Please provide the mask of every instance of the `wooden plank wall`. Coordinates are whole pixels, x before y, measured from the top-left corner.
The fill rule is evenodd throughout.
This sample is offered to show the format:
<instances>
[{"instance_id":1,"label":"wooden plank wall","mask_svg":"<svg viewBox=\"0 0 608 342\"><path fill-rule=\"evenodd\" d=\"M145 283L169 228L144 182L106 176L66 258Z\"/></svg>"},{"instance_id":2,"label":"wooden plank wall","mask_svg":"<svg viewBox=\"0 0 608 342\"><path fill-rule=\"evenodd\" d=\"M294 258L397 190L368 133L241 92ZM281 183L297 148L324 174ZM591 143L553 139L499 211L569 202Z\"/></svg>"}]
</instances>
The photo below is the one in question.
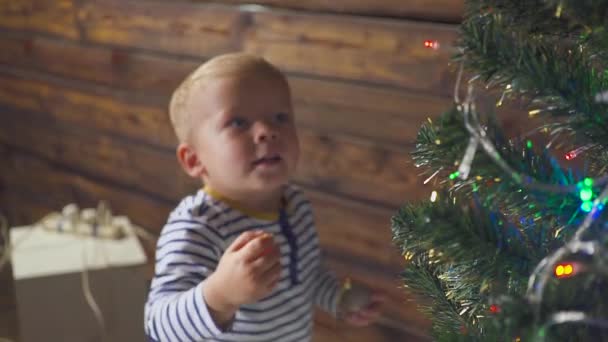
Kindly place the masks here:
<instances>
[{"instance_id":1,"label":"wooden plank wall","mask_svg":"<svg viewBox=\"0 0 608 342\"><path fill-rule=\"evenodd\" d=\"M229 0L213 3L208 1L112 0L0 0L0 209L8 214L13 224L27 224L71 201L90 207L100 199L107 199L115 210L154 232L160 231L168 213L182 196L193 191L198 185L186 177L178 167L174 155L175 140L165 111L171 91L194 66L219 53L242 50L264 56L287 73L293 90L303 152L295 182L305 189L316 208L319 235L329 263L341 275L350 274L356 279L385 290L391 296L382 323L366 329L351 329L319 314L315 341L424 341L429 322L419 314L397 278L403 261L391 243L390 217L403 202L427 197L430 190L423 187L408 154L419 125L428 117L436 116L449 107L455 73L449 65L450 49L424 49L423 41L434 38L447 47L456 39L463 1L439 0L257 1L269 7L240 6L250 1Z\"/></svg>"}]
</instances>

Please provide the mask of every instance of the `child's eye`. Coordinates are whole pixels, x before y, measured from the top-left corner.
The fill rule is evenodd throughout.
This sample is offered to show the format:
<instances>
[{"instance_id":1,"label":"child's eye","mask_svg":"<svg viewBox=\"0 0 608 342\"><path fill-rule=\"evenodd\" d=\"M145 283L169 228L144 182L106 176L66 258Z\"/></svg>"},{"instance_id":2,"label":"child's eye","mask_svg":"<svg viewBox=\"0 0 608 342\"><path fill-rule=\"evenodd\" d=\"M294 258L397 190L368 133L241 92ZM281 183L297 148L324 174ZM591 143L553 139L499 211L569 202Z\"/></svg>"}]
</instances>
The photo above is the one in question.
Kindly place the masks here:
<instances>
[{"instance_id":1,"label":"child's eye","mask_svg":"<svg viewBox=\"0 0 608 342\"><path fill-rule=\"evenodd\" d=\"M284 123L289 121L289 116L288 114L283 112L280 112L275 115L275 120L280 123Z\"/></svg>"},{"instance_id":2,"label":"child's eye","mask_svg":"<svg viewBox=\"0 0 608 342\"><path fill-rule=\"evenodd\" d=\"M247 122L245 119L241 118L234 118L230 120L229 119L228 125L229 127L236 128L245 128L247 124Z\"/></svg>"}]
</instances>

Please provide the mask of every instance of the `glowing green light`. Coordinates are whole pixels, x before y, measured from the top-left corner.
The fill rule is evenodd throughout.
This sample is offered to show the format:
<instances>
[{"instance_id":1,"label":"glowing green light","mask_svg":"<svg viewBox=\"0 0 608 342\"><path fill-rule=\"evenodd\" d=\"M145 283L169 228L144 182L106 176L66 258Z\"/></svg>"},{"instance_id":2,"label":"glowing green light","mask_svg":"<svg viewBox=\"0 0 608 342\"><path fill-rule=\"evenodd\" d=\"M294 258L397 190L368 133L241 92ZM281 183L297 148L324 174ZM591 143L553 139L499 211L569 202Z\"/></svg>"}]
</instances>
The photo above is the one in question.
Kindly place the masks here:
<instances>
[{"instance_id":1,"label":"glowing green light","mask_svg":"<svg viewBox=\"0 0 608 342\"><path fill-rule=\"evenodd\" d=\"M478 185L475 183L471 184L473 185L473 192L477 192L478 190Z\"/></svg>"},{"instance_id":2,"label":"glowing green light","mask_svg":"<svg viewBox=\"0 0 608 342\"><path fill-rule=\"evenodd\" d=\"M583 201L589 201L593 197L593 193L592 189L588 188L583 188L579 193L580 199Z\"/></svg>"},{"instance_id":3,"label":"glowing green light","mask_svg":"<svg viewBox=\"0 0 608 342\"><path fill-rule=\"evenodd\" d=\"M591 187L593 184L593 179L591 178L586 178L583 180L583 184L587 187Z\"/></svg>"},{"instance_id":4,"label":"glowing green light","mask_svg":"<svg viewBox=\"0 0 608 342\"><path fill-rule=\"evenodd\" d=\"M593 207L593 203L590 201L586 201L582 203L580 207L582 211L586 212L590 212L591 211Z\"/></svg>"},{"instance_id":5,"label":"glowing green light","mask_svg":"<svg viewBox=\"0 0 608 342\"><path fill-rule=\"evenodd\" d=\"M526 144L528 149L531 149L533 145L533 144L531 140L527 140L527 144Z\"/></svg>"},{"instance_id":6,"label":"glowing green light","mask_svg":"<svg viewBox=\"0 0 608 342\"><path fill-rule=\"evenodd\" d=\"M456 179L459 175L459 172L457 171L449 175L449 178L452 180Z\"/></svg>"}]
</instances>

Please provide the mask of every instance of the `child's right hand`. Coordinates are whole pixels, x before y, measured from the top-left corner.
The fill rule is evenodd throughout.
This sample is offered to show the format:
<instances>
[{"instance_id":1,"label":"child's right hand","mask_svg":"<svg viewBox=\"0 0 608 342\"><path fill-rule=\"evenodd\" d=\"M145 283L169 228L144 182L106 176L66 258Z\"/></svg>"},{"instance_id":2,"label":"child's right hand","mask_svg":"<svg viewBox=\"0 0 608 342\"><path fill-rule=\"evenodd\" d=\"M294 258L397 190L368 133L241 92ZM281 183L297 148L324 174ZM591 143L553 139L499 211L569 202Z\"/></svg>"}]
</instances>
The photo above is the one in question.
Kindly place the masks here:
<instances>
[{"instance_id":1,"label":"child's right hand","mask_svg":"<svg viewBox=\"0 0 608 342\"><path fill-rule=\"evenodd\" d=\"M238 236L227 249L221 258L215 272L208 277L205 293L208 304L213 308L220 311L231 310L237 310L241 305L255 302L270 294L280 279L281 268L280 259L280 251L271 234L260 231L249 231Z\"/></svg>"}]
</instances>

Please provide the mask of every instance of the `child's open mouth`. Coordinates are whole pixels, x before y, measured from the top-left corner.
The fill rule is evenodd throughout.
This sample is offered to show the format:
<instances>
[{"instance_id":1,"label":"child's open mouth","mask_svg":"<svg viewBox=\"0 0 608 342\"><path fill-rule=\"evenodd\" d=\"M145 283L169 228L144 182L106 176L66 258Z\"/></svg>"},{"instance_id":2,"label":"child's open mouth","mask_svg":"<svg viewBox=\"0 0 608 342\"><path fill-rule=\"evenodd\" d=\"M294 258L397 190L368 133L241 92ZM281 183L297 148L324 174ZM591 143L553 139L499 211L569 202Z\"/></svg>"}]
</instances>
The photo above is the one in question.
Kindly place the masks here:
<instances>
[{"instance_id":1,"label":"child's open mouth","mask_svg":"<svg viewBox=\"0 0 608 342\"><path fill-rule=\"evenodd\" d=\"M256 160L253 163L254 166L272 166L278 164L282 159L279 155L275 155L273 156L263 157Z\"/></svg>"}]
</instances>

